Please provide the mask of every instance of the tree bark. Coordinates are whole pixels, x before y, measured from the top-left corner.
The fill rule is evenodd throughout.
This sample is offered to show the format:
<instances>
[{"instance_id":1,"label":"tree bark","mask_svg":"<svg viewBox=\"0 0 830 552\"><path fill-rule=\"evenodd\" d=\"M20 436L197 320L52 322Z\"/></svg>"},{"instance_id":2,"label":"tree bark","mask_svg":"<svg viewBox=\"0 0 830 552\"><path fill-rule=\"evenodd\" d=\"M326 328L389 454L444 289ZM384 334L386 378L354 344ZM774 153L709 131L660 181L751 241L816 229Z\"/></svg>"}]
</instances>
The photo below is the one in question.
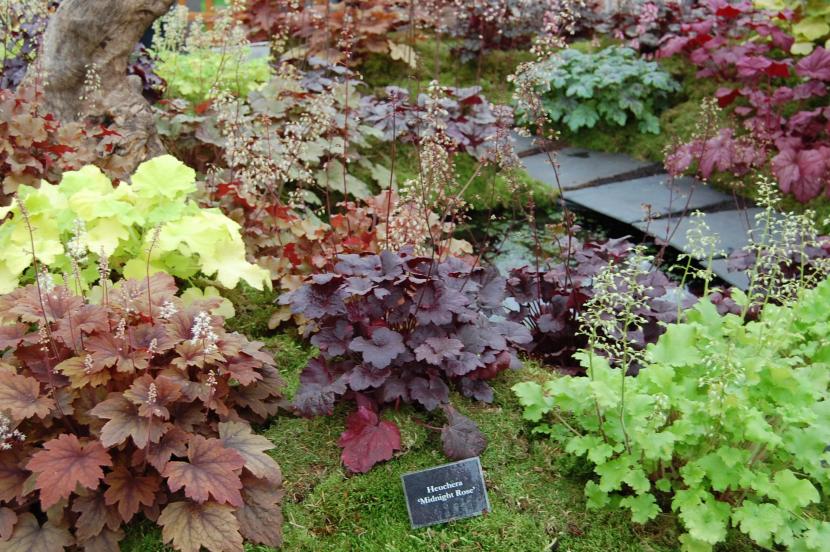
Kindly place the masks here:
<instances>
[{"instance_id":1,"label":"tree bark","mask_svg":"<svg viewBox=\"0 0 830 552\"><path fill-rule=\"evenodd\" d=\"M164 153L164 149L158 136L152 111L141 93L140 79L126 75L130 54L148 27L171 7L175 0L64 0L50 20L44 37L39 69L45 73L38 85L43 92L44 108L61 120L70 121L84 120L107 126L113 125L121 135L115 154L119 167L129 174L143 160ZM27 76L27 79L41 79L37 74Z\"/></svg>"}]
</instances>

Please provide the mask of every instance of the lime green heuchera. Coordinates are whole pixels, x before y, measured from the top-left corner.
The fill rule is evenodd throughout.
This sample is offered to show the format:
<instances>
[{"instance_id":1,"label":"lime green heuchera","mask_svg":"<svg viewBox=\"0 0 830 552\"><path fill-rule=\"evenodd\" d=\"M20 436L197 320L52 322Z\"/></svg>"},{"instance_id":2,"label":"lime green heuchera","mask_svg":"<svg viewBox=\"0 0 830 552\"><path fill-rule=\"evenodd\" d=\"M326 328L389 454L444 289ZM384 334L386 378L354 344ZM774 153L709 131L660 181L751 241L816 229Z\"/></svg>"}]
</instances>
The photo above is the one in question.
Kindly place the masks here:
<instances>
[{"instance_id":1,"label":"lime green heuchera","mask_svg":"<svg viewBox=\"0 0 830 552\"><path fill-rule=\"evenodd\" d=\"M784 306L768 305L759 320L747 323L737 315L721 316L709 301L701 301L687 313L686 323L671 325L655 345L649 347L643 368L636 377L625 377L604 358L587 351L580 357L589 377L556 377L542 384L527 381L512 387L524 408L524 418L538 424L534 430L564 444L566 452L589 459L597 477L586 484L585 491L589 508L613 507L630 509L633 521L644 524L668 508L676 512L686 532L680 538L683 551L708 551L726 538L730 524L767 549L780 546L789 550L825 551L830 540L827 510L819 504L830 490L830 392L830 280L813 290L805 292L798 302ZM732 296L746 305L747 297L735 290Z\"/></svg>"},{"instance_id":2,"label":"lime green heuchera","mask_svg":"<svg viewBox=\"0 0 830 552\"><path fill-rule=\"evenodd\" d=\"M163 271L185 280L199 273L214 278L224 287L233 288L242 280L258 290L271 285L268 271L248 262L238 224L214 208L201 208L187 196L196 190L195 172L172 156L164 155L142 163L131 178L131 184L114 185L96 166L86 166L79 170L65 173L60 183L55 186L44 181L39 188L20 186L17 199L8 207L0 209L0 220L6 219L0 226L0 293L8 293L17 287L26 272L32 277L32 238L37 261L55 274L74 274L73 265L77 263L83 286L98 280L97 260L103 255L108 258L109 266L127 278L141 278L147 274L149 253L149 273ZM18 202L22 202L28 213L32 228L31 238Z\"/></svg>"},{"instance_id":3,"label":"lime green heuchera","mask_svg":"<svg viewBox=\"0 0 830 552\"><path fill-rule=\"evenodd\" d=\"M792 25L791 32L796 41L791 48L791 53L797 55L806 55L812 52L816 44L824 44L825 48L830 48L830 4L825 0L754 0L755 5L760 8L774 10L792 9L798 11L799 17Z\"/></svg>"}]
</instances>

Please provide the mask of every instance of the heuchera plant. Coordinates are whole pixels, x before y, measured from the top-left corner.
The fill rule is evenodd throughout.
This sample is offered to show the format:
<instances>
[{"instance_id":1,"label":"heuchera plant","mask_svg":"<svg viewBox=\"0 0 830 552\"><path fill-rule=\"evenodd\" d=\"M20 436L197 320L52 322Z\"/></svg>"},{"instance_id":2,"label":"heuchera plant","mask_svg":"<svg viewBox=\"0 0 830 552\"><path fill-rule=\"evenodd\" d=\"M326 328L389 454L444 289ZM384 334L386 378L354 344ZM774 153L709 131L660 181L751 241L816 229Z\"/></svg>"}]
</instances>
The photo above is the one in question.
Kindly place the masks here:
<instances>
[{"instance_id":1,"label":"heuchera plant","mask_svg":"<svg viewBox=\"0 0 830 552\"><path fill-rule=\"evenodd\" d=\"M279 466L264 452L273 447L268 440L253 433L248 421L262 422L277 411L282 383L271 356L241 335L224 331L222 318L207 314L218 304L216 300L183 305L172 277L160 272L141 280L123 280L115 286L102 279L103 301L95 304L65 287L55 286L48 277L0 298L0 349L6 351L0 364L0 546L5 550L117 550L124 525L145 517L161 525L163 540L182 552L242 550L242 538L271 546L281 545L281 474Z\"/></svg>"},{"instance_id":2,"label":"heuchera plant","mask_svg":"<svg viewBox=\"0 0 830 552\"><path fill-rule=\"evenodd\" d=\"M33 87L21 86L15 92L0 89L0 176L3 182L0 197L6 205L8 198L23 184L37 186L42 179L57 183L64 171L75 170L86 164L94 162L102 166L109 172L120 174L117 156L112 155L120 136L116 131L105 127L88 128L78 123L61 123L49 114L43 113L39 106L40 95Z\"/></svg>"},{"instance_id":3,"label":"heuchera plant","mask_svg":"<svg viewBox=\"0 0 830 552\"><path fill-rule=\"evenodd\" d=\"M586 54L574 49L568 49L543 61L535 63L519 77L520 81L527 81L542 94L542 106L553 122L563 121L573 133L582 128L592 128L600 122L621 126L636 122L640 131L656 134L660 131L658 113L670 94L679 90L679 84L656 63L640 59L633 49L613 46L595 53Z\"/></svg>"},{"instance_id":4,"label":"heuchera plant","mask_svg":"<svg viewBox=\"0 0 830 552\"><path fill-rule=\"evenodd\" d=\"M215 209L202 209L187 196L196 190L194 171L168 154L143 163L137 168L130 185L123 183L116 186L95 166L87 166L78 171L66 172L58 186L43 181L38 189L21 185L16 200L8 207L0 209L0 220L11 215L0 227L0 247L4 252L0 265L0 292L8 292L15 288L26 271L32 269L33 255L26 219L20 209L20 202L25 206L34 235L34 258L54 272L70 274L84 287L98 278L94 263L83 265L88 258L108 257L111 268L128 277L141 277L149 265L152 272L161 271L186 279L198 273L215 277L221 285L233 289L241 279L258 289L271 285L267 271L247 261L239 225Z\"/></svg>"},{"instance_id":5,"label":"heuchera plant","mask_svg":"<svg viewBox=\"0 0 830 552\"><path fill-rule=\"evenodd\" d=\"M507 294L518 303L510 313L509 319L525 325L531 332L533 340L522 346L527 352L566 373L581 374L585 371L575 357L576 353L588 345L588 337L580 331L585 305L593 295L592 281L596 275L610 264L620 264L632 251L633 245L624 238L601 243L587 242L575 248L570 259L561 264L538 270L527 267L513 269L507 279ZM682 301L684 308L689 306L696 300L691 294L683 291L660 270L652 269L639 276L640 283L650 291L643 295L638 314L646 320L642 327L628 337L641 348L655 341L665 330L664 324L676 322L678 311L677 301Z\"/></svg>"},{"instance_id":6,"label":"heuchera plant","mask_svg":"<svg viewBox=\"0 0 830 552\"><path fill-rule=\"evenodd\" d=\"M675 175L693 168L706 179L715 171L743 174L753 167L763 166L770 157L770 167L783 192L792 194L798 201L805 202L830 191L830 134L828 130L830 111L826 106L827 84L830 80L830 51L818 46L808 57L797 59L788 55L795 39L778 25L792 22L793 14L789 10L773 13L757 10L746 2L732 4L722 0L711 0L705 13L694 22L683 24L678 34L666 36L658 55L664 57L682 54L698 67L698 77L721 80L724 84L715 94L721 108L732 106L744 129L723 128L715 135L697 137L674 152L666 159L666 167Z\"/></svg>"},{"instance_id":7,"label":"heuchera plant","mask_svg":"<svg viewBox=\"0 0 830 552\"><path fill-rule=\"evenodd\" d=\"M413 402L430 411L443 406L451 422L442 433L445 452L454 458L478 454L484 442L473 423L448 407L450 385L456 386L464 396L490 402L494 394L487 382L504 369L520 367L514 346L528 343L532 337L523 325L496 317L503 313L504 281L495 270L474 268L454 257L441 262L411 254L411 249L405 248L399 252L385 251L380 254L342 255L333 272L313 276L305 286L279 299L308 320L305 332L320 350L320 355L310 361L300 377L301 384L293 402L298 412L308 416L331 414L338 399L355 400L359 408L347 420L348 430L340 437L343 463L353 472L367 472L377 461L388 460L401 445L397 426L378 417L378 405Z\"/></svg>"},{"instance_id":8,"label":"heuchera plant","mask_svg":"<svg viewBox=\"0 0 830 552\"><path fill-rule=\"evenodd\" d=\"M495 109L481 93L481 87L456 88L452 87L441 87L437 97L425 93L419 94L416 103L412 103L407 90L394 86L385 88L385 98L368 96L361 99L359 113L362 120L382 133L383 139L389 141L397 139L405 143L415 143L432 134L435 125L429 121L428 117L440 119L444 133L450 140L448 147L455 151L463 151L479 159L486 157L493 146L492 141L500 129L513 127L512 109L507 108Z\"/></svg>"},{"instance_id":9,"label":"heuchera plant","mask_svg":"<svg viewBox=\"0 0 830 552\"><path fill-rule=\"evenodd\" d=\"M557 377L542 384L527 382L513 386L524 408L524 418L537 425L533 431L548 435L573 455L587 458L596 476L585 485L588 508L628 509L634 522L643 524L668 511L676 513L683 528L679 549L685 552L710 551L725 540L731 525L765 549L824 551L830 541L830 525L825 508L819 504L830 488L828 392L828 304L830 300L830 280L803 294L799 301L782 306L766 305L759 320L750 322L735 314L720 315L711 303L704 299L686 313L685 323L671 325L655 345L648 347L645 365L635 379L609 366L606 359L587 350L579 355L589 377ZM734 288L732 297L745 308L750 299Z\"/></svg>"}]
</instances>

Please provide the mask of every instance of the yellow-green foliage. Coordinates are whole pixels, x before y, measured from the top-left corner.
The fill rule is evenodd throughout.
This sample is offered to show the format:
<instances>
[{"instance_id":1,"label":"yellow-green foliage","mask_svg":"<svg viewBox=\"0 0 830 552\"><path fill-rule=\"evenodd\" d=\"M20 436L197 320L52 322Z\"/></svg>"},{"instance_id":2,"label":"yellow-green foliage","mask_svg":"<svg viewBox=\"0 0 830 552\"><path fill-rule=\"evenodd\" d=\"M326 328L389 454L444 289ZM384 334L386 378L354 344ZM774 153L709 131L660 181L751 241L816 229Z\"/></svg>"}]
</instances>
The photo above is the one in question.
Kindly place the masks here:
<instances>
[{"instance_id":1,"label":"yellow-green foliage","mask_svg":"<svg viewBox=\"0 0 830 552\"><path fill-rule=\"evenodd\" d=\"M250 47L241 47L227 50L206 48L191 52L164 51L159 54L156 66L156 73L168 82L167 95L174 98L183 98L197 104L209 99L215 91L228 92L236 96L245 96L252 91L261 88L272 78L272 72L268 58L249 59Z\"/></svg>"},{"instance_id":2,"label":"yellow-green foliage","mask_svg":"<svg viewBox=\"0 0 830 552\"><path fill-rule=\"evenodd\" d=\"M790 52L799 55L809 54L818 43L823 43L826 48L830 48L830 3L826 0L755 0L755 5L760 8L778 10L789 9L796 10L800 8L799 12L802 17L793 24L791 30L795 40Z\"/></svg>"},{"instance_id":3,"label":"yellow-green foliage","mask_svg":"<svg viewBox=\"0 0 830 552\"><path fill-rule=\"evenodd\" d=\"M173 157L166 154L141 164L132 177L132 184L115 185L95 166L86 166L79 170L65 173L58 186L43 181L39 188L20 186L16 200L8 207L0 209L0 220L13 215L0 226L0 293L8 293L18 286L23 275L33 264L31 238L38 262L57 274L73 274L73 256L78 262L83 285L89 284L98 279L96 261L102 254L108 257L110 267L128 278L143 278L148 271L147 252L152 244L148 272L163 271L185 280L199 273L215 278L223 287L234 288L241 279L259 290L271 285L268 271L248 262L238 224L216 209L203 209L187 197L196 190L194 171ZM31 236L20 206L21 201L27 211L32 231Z\"/></svg>"}]
</instances>

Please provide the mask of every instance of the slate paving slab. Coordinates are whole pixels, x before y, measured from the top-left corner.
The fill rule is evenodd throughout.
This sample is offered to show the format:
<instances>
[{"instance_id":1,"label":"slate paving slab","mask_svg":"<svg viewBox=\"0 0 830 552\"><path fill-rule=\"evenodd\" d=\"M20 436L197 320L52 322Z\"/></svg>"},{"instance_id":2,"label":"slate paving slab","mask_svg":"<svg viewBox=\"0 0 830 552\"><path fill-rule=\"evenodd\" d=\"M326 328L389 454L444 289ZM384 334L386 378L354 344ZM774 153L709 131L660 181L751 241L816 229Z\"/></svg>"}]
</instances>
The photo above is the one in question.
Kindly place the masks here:
<instances>
[{"instance_id":1,"label":"slate paving slab","mask_svg":"<svg viewBox=\"0 0 830 552\"><path fill-rule=\"evenodd\" d=\"M703 214L712 234L716 235L720 241L719 248L727 255L748 245L748 230L756 231L760 230L755 223L755 215L763 210L759 208L751 208L744 210L729 210ZM682 218L670 217L648 221L635 222L634 226L647 234L664 241L668 239L669 245L681 251L689 251L694 248L695 244L690 244L687 239L687 232L692 226L693 217L687 216Z\"/></svg>"},{"instance_id":2,"label":"slate paving slab","mask_svg":"<svg viewBox=\"0 0 830 552\"><path fill-rule=\"evenodd\" d=\"M688 212L705 209L732 202L731 196L715 190L692 178L686 177L674 179L665 173L651 176L569 191L564 194L565 199L583 207L628 224L647 219L649 215L653 217L663 217L673 214L682 213L688 204Z\"/></svg>"},{"instance_id":3,"label":"slate paving slab","mask_svg":"<svg viewBox=\"0 0 830 552\"><path fill-rule=\"evenodd\" d=\"M726 259L716 259L711 262L711 267L712 271L729 284L743 290L747 290L749 285L749 277L746 272L741 271L731 272L728 270L727 261Z\"/></svg>"},{"instance_id":4,"label":"slate paving slab","mask_svg":"<svg viewBox=\"0 0 830 552\"><path fill-rule=\"evenodd\" d=\"M522 156L530 152L535 152L538 148L535 144L535 138L532 136L523 136L513 131L511 134L513 145L517 155Z\"/></svg>"},{"instance_id":5,"label":"slate paving slab","mask_svg":"<svg viewBox=\"0 0 830 552\"><path fill-rule=\"evenodd\" d=\"M579 148L565 148L556 152L555 158L559 164L559 179L563 190L574 190L591 185L623 180L659 172L659 164L635 160L627 155L597 152ZM548 154L539 153L521 159L528 173L533 177L557 189L555 173L549 162Z\"/></svg>"}]
</instances>

